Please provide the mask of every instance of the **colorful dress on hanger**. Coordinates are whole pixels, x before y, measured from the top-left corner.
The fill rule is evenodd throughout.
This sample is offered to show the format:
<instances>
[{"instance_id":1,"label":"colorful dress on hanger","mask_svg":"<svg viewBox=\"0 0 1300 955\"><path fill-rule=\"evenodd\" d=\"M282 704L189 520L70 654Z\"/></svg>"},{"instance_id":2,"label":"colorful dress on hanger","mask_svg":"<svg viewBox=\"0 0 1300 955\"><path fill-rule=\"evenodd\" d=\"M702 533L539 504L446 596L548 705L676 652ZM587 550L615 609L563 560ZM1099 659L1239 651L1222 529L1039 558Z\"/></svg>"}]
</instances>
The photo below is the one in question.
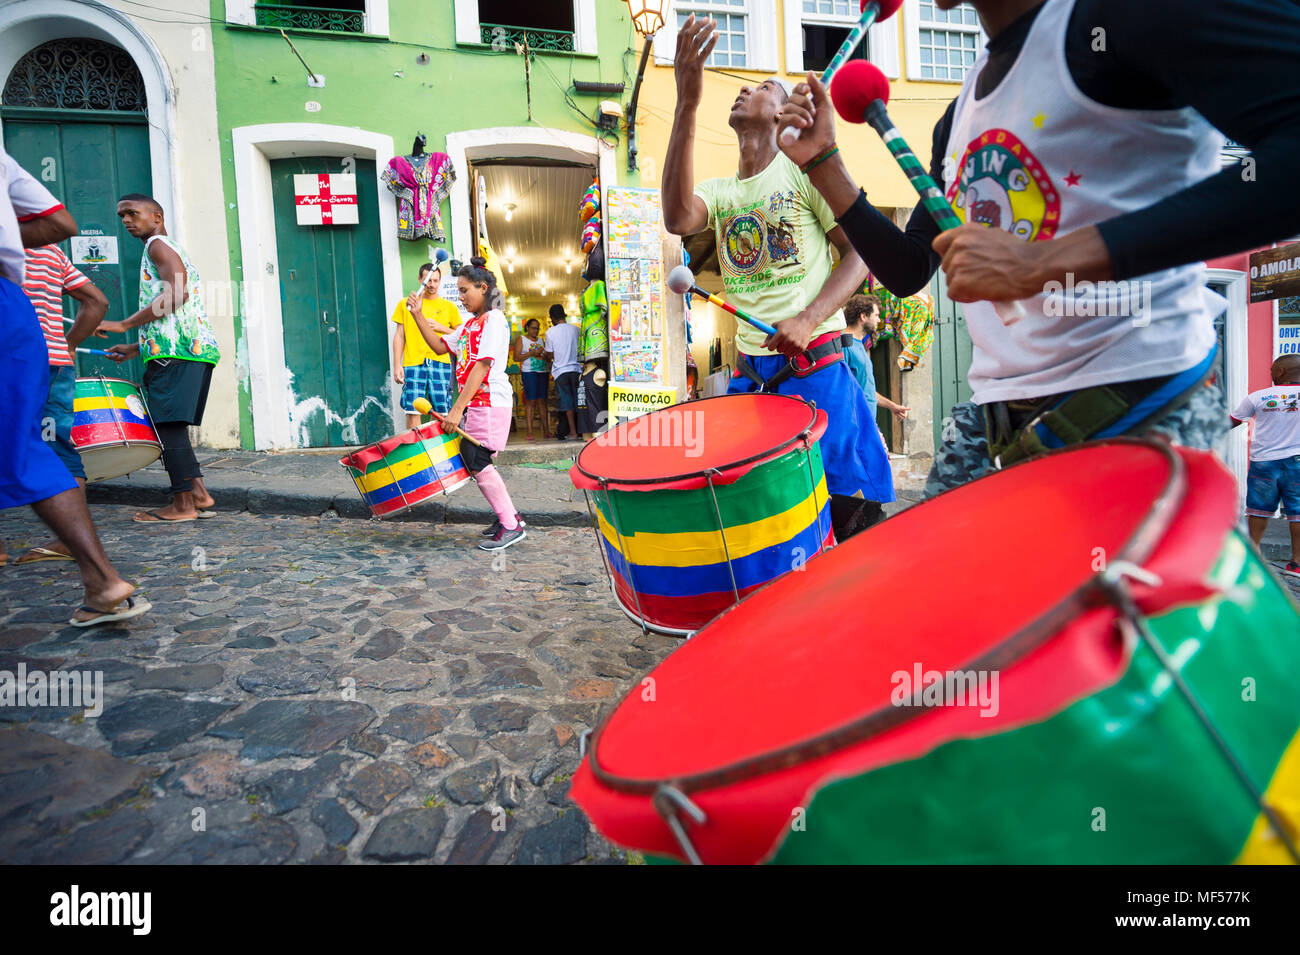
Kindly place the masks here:
<instances>
[{"instance_id":1,"label":"colorful dress on hanger","mask_svg":"<svg viewBox=\"0 0 1300 955\"><path fill-rule=\"evenodd\" d=\"M403 239L431 238L436 241L445 241L446 237L441 218L441 202L446 198L455 179L455 169L446 153L436 152L417 156L395 157L390 160L382 176L382 180L399 201L398 236Z\"/></svg>"}]
</instances>

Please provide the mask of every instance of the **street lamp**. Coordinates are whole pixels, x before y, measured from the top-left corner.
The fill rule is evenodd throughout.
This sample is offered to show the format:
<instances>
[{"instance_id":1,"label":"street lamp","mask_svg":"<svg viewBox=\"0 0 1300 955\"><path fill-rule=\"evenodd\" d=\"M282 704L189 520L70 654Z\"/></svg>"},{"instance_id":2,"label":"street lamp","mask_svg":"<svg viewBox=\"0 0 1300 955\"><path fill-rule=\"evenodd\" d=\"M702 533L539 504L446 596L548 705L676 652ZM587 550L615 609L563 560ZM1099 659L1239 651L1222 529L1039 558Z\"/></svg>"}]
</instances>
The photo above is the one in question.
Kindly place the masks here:
<instances>
[{"instance_id":1,"label":"street lamp","mask_svg":"<svg viewBox=\"0 0 1300 955\"><path fill-rule=\"evenodd\" d=\"M636 171L635 119L639 93L655 33L664 25L664 13L668 0L626 0L636 31L644 37L644 45L627 117L628 143L628 171Z\"/></svg>"}]
</instances>

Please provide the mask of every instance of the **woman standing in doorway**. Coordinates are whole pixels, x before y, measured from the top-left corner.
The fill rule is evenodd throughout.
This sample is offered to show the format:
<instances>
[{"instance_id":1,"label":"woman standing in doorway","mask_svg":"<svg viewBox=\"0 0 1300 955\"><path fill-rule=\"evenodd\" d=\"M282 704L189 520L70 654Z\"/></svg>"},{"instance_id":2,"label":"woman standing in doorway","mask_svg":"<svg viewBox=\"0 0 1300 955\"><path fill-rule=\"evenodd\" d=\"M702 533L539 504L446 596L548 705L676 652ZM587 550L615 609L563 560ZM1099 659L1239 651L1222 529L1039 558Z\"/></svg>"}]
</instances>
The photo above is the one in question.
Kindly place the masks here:
<instances>
[{"instance_id":1,"label":"woman standing in doorway","mask_svg":"<svg viewBox=\"0 0 1300 955\"><path fill-rule=\"evenodd\" d=\"M540 326L536 318L525 322L523 333L514 341L513 356L520 366L522 378L527 441L535 441L532 424L534 411L538 417L543 435L547 430L547 392L549 376L544 347L539 340Z\"/></svg>"}]
</instances>

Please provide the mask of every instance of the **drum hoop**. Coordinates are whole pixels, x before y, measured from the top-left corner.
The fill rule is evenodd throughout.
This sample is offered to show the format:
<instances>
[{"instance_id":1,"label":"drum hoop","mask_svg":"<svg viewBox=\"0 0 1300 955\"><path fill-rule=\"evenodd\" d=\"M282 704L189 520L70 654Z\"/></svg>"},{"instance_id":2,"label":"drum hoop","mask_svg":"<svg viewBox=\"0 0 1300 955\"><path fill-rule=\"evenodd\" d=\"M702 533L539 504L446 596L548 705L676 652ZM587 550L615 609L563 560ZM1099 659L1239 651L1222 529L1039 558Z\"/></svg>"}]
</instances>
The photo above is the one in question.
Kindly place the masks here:
<instances>
[{"instance_id":1,"label":"drum hoop","mask_svg":"<svg viewBox=\"0 0 1300 955\"><path fill-rule=\"evenodd\" d=\"M796 396L771 394L768 397L781 398L802 403L809 411L811 416L807 424L796 433L767 450L743 459L720 465L674 475L655 478L611 478L594 473L583 467L581 450L577 455L574 465L581 474L596 482L612 486L616 490L623 486L648 486L673 483L692 478L706 478L711 474L722 474L729 470L769 459L775 454L787 450L806 438L813 428L817 419L817 410L814 404ZM704 402L735 397L735 395L718 395L688 402L679 402L661 410L699 404Z\"/></svg>"},{"instance_id":2,"label":"drum hoop","mask_svg":"<svg viewBox=\"0 0 1300 955\"><path fill-rule=\"evenodd\" d=\"M598 759L599 745L611 718L641 687L637 683L601 716L588 748L588 765L596 779L615 792L637 795L653 795L666 785L684 793L717 789L793 767L833 753L904 724L930 711L929 707L886 706L806 740L795 742L718 768L683 776L654 779L623 777L601 768ZM1164 442L1119 437L1058 449L1002 469L1009 470L1053 456L1080 451L1080 447L1113 446L1142 446L1159 452L1170 466L1169 476L1145 518L1110 563L1127 562L1142 565L1168 531L1187 492L1187 471L1183 460ZM958 669L989 669L1006 667L1047 642L1075 614L1098 604L1115 603L1101 572L1097 572L1048 610L984 654L966 663ZM940 493L931 500L994 476L996 472ZM715 617L711 624L734 610L734 606Z\"/></svg>"}]
</instances>

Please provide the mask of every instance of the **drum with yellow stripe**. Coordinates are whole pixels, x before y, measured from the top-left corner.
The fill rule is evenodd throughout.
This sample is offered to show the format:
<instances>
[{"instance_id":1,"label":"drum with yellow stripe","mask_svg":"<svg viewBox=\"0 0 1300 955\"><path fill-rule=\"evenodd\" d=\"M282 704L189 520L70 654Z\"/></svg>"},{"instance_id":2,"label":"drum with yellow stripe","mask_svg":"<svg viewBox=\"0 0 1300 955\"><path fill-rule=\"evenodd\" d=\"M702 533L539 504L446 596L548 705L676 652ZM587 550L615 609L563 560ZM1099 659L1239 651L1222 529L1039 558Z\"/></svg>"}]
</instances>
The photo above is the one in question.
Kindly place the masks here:
<instances>
[{"instance_id":1,"label":"drum with yellow stripe","mask_svg":"<svg viewBox=\"0 0 1300 955\"><path fill-rule=\"evenodd\" d=\"M674 635L688 635L756 589L805 563L832 543L829 501L818 443L827 417L802 400L780 394L727 395L668 407L621 424L587 443L569 473L575 485L587 492L597 536L616 598L626 613L646 627Z\"/></svg>"},{"instance_id":2,"label":"drum with yellow stripe","mask_svg":"<svg viewBox=\"0 0 1300 955\"><path fill-rule=\"evenodd\" d=\"M130 381L101 377L76 379L71 436L82 459L88 483L123 476L148 465L161 456L161 445L146 408L140 388Z\"/></svg>"},{"instance_id":3,"label":"drum with yellow stripe","mask_svg":"<svg viewBox=\"0 0 1300 955\"><path fill-rule=\"evenodd\" d=\"M436 421L360 449L342 458L340 462L348 471L374 517L383 518L404 512L439 494L447 494L470 481L470 475L460 455L460 435L443 433Z\"/></svg>"}]
</instances>

